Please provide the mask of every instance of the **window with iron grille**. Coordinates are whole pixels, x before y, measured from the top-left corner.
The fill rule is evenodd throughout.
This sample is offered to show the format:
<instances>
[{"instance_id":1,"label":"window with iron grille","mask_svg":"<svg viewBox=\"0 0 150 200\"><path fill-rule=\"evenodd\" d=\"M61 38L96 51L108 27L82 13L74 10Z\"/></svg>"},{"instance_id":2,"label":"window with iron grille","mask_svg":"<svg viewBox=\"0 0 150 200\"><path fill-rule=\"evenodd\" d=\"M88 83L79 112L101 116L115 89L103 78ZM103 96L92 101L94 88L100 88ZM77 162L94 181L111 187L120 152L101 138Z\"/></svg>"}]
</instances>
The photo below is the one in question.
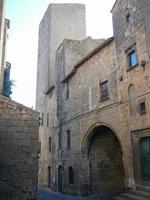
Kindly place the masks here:
<instances>
[{"instance_id":1,"label":"window with iron grille","mask_svg":"<svg viewBox=\"0 0 150 200\"><path fill-rule=\"evenodd\" d=\"M109 90L108 85L108 81L109 80L105 81L101 83L100 82L101 94L101 101L104 101L109 99Z\"/></svg>"}]
</instances>

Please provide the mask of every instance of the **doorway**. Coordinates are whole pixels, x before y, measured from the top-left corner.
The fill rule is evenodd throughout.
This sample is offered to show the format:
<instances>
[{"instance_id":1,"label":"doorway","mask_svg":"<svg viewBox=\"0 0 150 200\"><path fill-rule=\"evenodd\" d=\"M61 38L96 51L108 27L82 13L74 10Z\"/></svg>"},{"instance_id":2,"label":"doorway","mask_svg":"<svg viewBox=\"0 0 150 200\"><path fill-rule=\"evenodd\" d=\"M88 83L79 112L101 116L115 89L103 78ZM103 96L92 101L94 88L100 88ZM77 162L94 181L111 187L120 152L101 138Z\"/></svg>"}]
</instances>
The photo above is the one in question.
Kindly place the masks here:
<instances>
[{"instance_id":1,"label":"doorway","mask_svg":"<svg viewBox=\"0 0 150 200\"><path fill-rule=\"evenodd\" d=\"M91 134L92 136L89 142L89 148L88 152L90 173L89 178L90 176L90 193L93 194L103 192L108 192L119 191L119 190L124 188L125 187L124 182L124 171L122 159L122 153L121 146L116 136L112 130L107 127L103 126L99 126L99 127L94 128Z\"/></svg>"},{"instance_id":2,"label":"doorway","mask_svg":"<svg viewBox=\"0 0 150 200\"><path fill-rule=\"evenodd\" d=\"M48 166L48 187L51 188L51 168L52 167Z\"/></svg>"},{"instance_id":3,"label":"doorway","mask_svg":"<svg viewBox=\"0 0 150 200\"><path fill-rule=\"evenodd\" d=\"M140 142L141 156L141 171L142 181L146 182L150 182L150 137L143 137L145 138L141 138Z\"/></svg>"},{"instance_id":4,"label":"doorway","mask_svg":"<svg viewBox=\"0 0 150 200\"><path fill-rule=\"evenodd\" d=\"M60 165L59 164L58 171L58 191L61 192L62 192L62 188L63 178L63 167Z\"/></svg>"}]
</instances>

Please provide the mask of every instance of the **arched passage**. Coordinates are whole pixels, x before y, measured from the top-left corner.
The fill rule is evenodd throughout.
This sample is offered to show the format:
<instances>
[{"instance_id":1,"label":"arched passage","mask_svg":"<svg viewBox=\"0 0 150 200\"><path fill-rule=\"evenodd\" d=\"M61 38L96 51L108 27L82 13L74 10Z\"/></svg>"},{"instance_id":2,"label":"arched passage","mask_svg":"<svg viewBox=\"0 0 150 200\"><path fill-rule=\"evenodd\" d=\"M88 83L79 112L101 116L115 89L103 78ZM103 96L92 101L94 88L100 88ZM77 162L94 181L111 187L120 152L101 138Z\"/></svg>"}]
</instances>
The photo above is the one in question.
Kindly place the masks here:
<instances>
[{"instance_id":1,"label":"arched passage","mask_svg":"<svg viewBox=\"0 0 150 200\"><path fill-rule=\"evenodd\" d=\"M105 126L96 126L96 127L92 129L87 138L86 144L87 152L86 150L87 156L87 158L89 162L89 183L90 193L93 194L103 192L109 192L116 191L120 189L124 188L124 172L122 158L122 153L121 146L118 139L113 131L109 128Z\"/></svg>"}]
</instances>

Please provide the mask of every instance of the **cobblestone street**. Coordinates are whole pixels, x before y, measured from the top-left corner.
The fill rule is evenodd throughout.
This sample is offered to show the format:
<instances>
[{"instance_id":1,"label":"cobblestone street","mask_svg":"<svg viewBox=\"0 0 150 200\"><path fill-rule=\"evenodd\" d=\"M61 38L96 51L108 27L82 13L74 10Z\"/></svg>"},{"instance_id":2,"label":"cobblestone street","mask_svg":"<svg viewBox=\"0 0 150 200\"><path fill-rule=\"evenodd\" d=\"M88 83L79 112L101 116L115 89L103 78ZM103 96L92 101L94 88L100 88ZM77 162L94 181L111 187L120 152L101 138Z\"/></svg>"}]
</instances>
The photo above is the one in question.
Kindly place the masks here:
<instances>
[{"instance_id":1,"label":"cobblestone street","mask_svg":"<svg viewBox=\"0 0 150 200\"><path fill-rule=\"evenodd\" d=\"M106 196L102 195L95 195L87 198L85 197L86 198L82 197L74 197L66 195L59 193L54 192L49 189L45 188L39 188L37 195L37 200L111 200L111 198L110 197L105 195Z\"/></svg>"}]
</instances>

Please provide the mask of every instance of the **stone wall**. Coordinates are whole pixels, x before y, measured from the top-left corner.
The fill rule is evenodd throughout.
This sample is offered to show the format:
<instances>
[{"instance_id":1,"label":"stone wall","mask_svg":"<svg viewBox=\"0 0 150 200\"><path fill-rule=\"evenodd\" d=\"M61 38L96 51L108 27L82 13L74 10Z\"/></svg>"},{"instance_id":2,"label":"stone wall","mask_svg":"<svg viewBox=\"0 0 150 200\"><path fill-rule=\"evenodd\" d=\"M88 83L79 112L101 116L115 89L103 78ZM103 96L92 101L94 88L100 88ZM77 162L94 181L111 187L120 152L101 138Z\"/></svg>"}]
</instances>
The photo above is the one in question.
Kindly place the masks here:
<instances>
[{"instance_id":1,"label":"stone wall","mask_svg":"<svg viewBox=\"0 0 150 200\"><path fill-rule=\"evenodd\" d=\"M38 113L26 107L11 100L11 99L0 96L0 200L31 200L36 199L36 195L38 180L38 134L39 124Z\"/></svg>"}]
</instances>

